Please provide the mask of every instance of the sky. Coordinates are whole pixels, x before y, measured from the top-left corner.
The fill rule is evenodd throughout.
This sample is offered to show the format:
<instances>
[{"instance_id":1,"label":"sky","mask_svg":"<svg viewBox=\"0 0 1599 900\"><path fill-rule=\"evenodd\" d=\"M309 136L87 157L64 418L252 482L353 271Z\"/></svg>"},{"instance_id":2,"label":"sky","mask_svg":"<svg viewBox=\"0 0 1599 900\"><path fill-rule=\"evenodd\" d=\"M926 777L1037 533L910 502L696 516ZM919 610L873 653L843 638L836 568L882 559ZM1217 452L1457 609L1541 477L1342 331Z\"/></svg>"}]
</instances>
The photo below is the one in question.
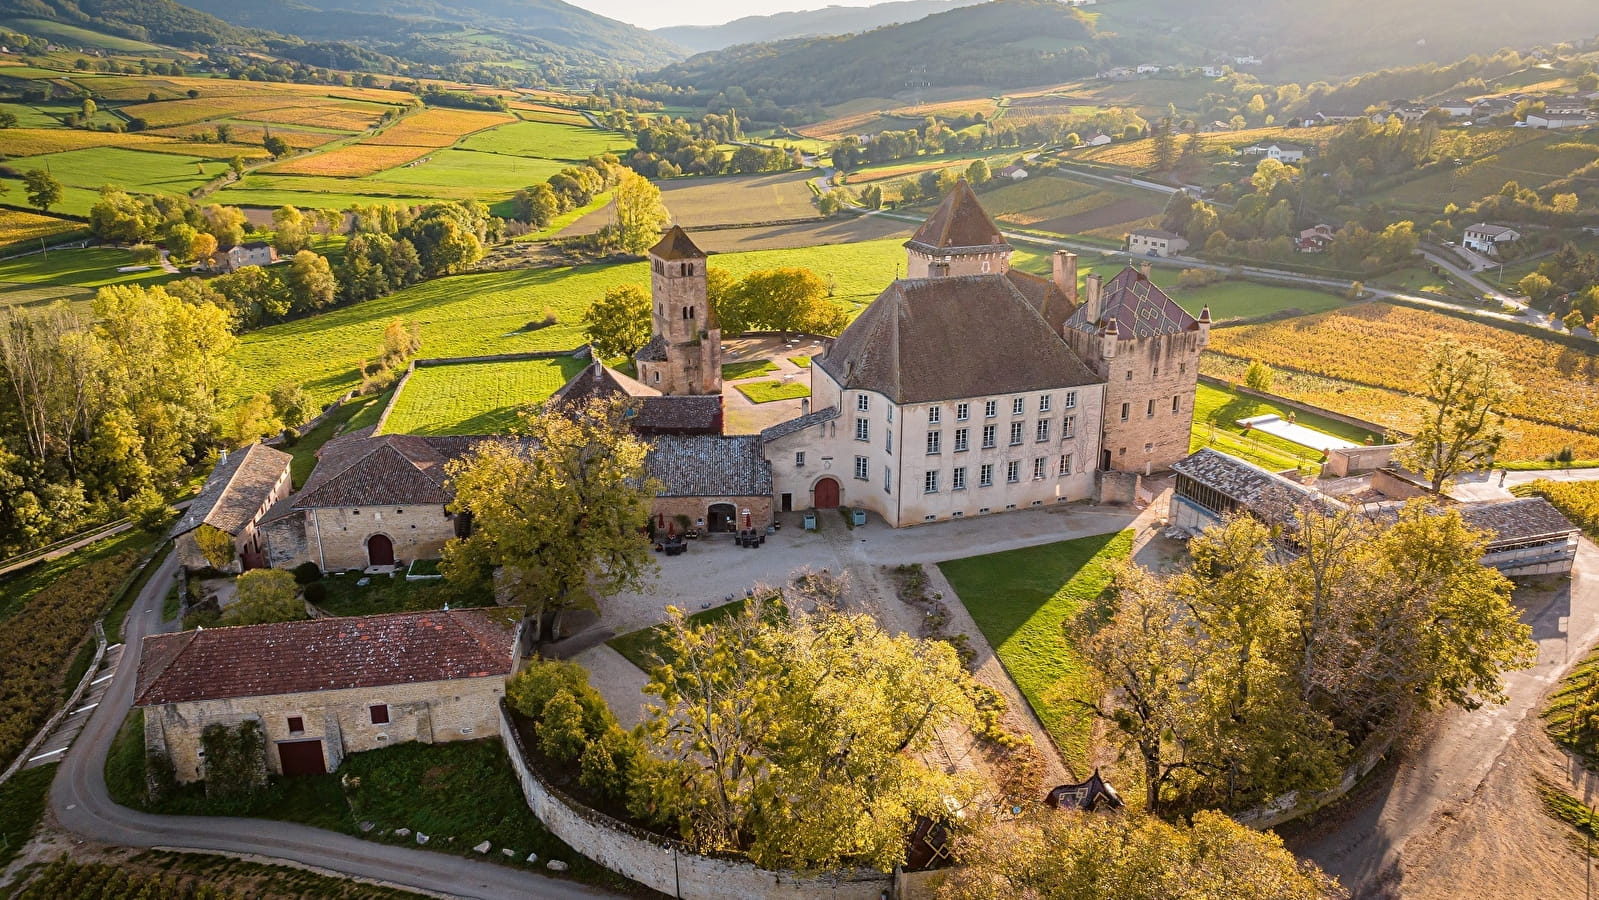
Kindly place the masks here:
<instances>
[{"instance_id":1,"label":"sky","mask_svg":"<svg viewBox=\"0 0 1599 900\"><path fill-rule=\"evenodd\" d=\"M654 28L672 25L717 25L745 16L764 15L778 12L824 8L828 6L868 6L880 0L678 0L672 3L661 0L567 0L575 5L624 22L647 28Z\"/></svg>"}]
</instances>

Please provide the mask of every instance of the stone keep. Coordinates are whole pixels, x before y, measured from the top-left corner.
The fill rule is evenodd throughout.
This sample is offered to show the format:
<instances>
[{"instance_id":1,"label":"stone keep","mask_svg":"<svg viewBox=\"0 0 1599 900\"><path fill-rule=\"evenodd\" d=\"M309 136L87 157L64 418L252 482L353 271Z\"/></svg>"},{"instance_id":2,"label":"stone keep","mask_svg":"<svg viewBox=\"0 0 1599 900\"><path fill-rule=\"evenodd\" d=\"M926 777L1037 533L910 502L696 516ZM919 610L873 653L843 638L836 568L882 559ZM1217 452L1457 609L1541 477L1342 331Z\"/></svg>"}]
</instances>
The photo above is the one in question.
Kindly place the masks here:
<instances>
[{"instance_id":1,"label":"stone keep","mask_svg":"<svg viewBox=\"0 0 1599 900\"><path fill-rule=\"evenodd\" d=\"M641 382L667 395L712 395L721 393L721 334L715 311L708 301L706 275L707 257L679 226L673 226L651 250L652 338L634 357Z\"/></svg>"}]
</instances>

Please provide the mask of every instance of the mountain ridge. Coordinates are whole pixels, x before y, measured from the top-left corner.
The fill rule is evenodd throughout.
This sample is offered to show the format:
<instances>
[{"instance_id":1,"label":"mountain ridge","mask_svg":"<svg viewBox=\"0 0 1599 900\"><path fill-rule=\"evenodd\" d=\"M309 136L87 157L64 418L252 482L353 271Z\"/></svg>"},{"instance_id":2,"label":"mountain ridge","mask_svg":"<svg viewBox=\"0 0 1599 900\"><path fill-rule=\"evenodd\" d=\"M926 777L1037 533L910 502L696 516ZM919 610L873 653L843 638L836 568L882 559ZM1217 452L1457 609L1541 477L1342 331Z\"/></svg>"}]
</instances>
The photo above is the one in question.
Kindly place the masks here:
<instances>
[{"instance_id":1,"label":"mountain ridge","mask_svg":"<svg viewBox=\"0 0 1599 900\"><path fill-rule=\"evenodd\" d=\"M718 50L741 44L773 42L788 39L854 34L880 27L914 21L956 8L980 4L988 0L891 0L863 7L829 6L817 9L747 16L717 25L668 26L652 29L653 33L695 53Z\"/></svg>"}]
</instances>

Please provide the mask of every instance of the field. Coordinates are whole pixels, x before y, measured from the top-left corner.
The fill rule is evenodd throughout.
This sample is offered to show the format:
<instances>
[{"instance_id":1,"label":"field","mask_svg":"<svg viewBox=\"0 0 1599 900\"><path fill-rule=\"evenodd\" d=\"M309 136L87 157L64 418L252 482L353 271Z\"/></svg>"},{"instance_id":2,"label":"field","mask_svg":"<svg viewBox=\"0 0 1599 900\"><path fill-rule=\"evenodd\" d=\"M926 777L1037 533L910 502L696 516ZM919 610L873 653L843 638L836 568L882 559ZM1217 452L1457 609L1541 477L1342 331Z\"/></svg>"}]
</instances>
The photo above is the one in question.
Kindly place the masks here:
<instances>
[{"instance_id":1,"label":"field","mask_svg":"<svg viewBox=\"0 0 1599 900\"><path fill-rule=\"evenodd\" d=\"M1489 153L1467 161L1464 165L1431 173L1358 199L1360 203L1379 202L1397 209L1433 212L1441 210L1448 203L1465 206L1497 191L1508 181L1517 181L1522 187L1535 189L1565 178L1578 168L1599 159L1599 134L1549 134L1526 129L1507 130L1514 136L1501 148L1483 147ZM1589 207L1599 200L1599 191L1579 186L1575 189Z\"/></svg>"},{"instance_id":2,"label":"field","mask_svg":"<svg viewBox=\"0 0 1599 900\"><path fill-rule=\"evenodd\" d=\"M1158 195L1136 189L1079 181L1064 177L1042 175L1004 185L984 192L982 202L992 215L1003 224L1062 235L1083 234L1120 241L1132 230L1157 224L1165 203Z\"/></svg>"},{"instance_id":3,"label":"field","mask_svg":"<svg viewBox=\"0 0 1599 900\"><path fill-rule=\"evenodd\" d=\"M27 304L45 305L57 299L65 299L85 306L99 286L124 283L160 284L172 277L158 268L132 273L117 272L117 267L132 264L131 252L119 248L98 248L57 250L0 261L0 307Z\"/></svg>"},{"instance_id":4,"label":"field","mask_svg":"<svg viewBox=\"0 0 1599 900\"><path fill-rule=\"evenodd\" d=\"M21 211L8 209L0 209L0 249L23 242L31 242L34 248L38 247L38 241L78 230L84 227L77 223Z\"/></svg>"},{"instance_id":5,"label":"field","mask_svg":"<svg viewBox=\"0 0 1599 900\"><path fill-rule=\"evenodd\" d=\"M241 121L225 121L232 129L233 146L244 145L259 154L265 152L261 145L268 133L282 140L296 151L315 148L347 136L344 132L332 130L310 130L275 127ZM216 124L208 122L174 126L147 133L158 136L185 139L195 135L214 134ZM194 147L197 152L209 145L184 141L185 146Z\"/></svg>"},{"instance_id":6,"label":"field","mask_svg":"<svg viewBox=\"0 0 1599 900\"><path fill-rule=\"evenodd\" d=\"M1508 408L1513 436L1503 456L1509 459L1536 459L1570 444L1582 458L1599 457L1599 362L1591 355L1551 342L1435 313L1382 304L1367 304L1314 316L1264 324L1213 330L1202 368L1208 374L1239 381L1249 360L1259 358L1279 371L1273 392L1340 412L1360 416L1403 431L1412 427L1423 402L1416 394L1421 388L1421 348L1446 337L1499 350L1505 355L1508 370L1524 391Z\"/></svg>"},{"instance_id":7,"label":"field","mask_svg":"<svg viewBox=\"0 0 1599 900\"><path fill-rule=\"evenodd\" d=\"M369 145L391 145L439 148L450 146L465 135L514 121L513 117L498 113L438 108L429 108L404 118L376 135L363 139L362 143Z\"/></svg>"},{"instance_id":8,"label":"field","mask_svg":"<svg viewBox=\"0 0 1599 900\"><path fill-rule=\"evenodd\" d=\"M524 121L583 126L588 125L588 120L579 112L558 107L534 103L513 102L508 105L516 116Z\"/></svg>"},{"instance_id":9,"label":"field","mask_svg":"<svg viewBox=\"0 0 1599 900\"><path fill-rule=\"evenodd\" d=\"M226 167L225 163L188 156L164 153L150 153L114 147L102 147L56 153L28 159L25 169L46 167L65 188L63 201L52 209L59 212L86 215L99 197L99 188L106 184L116 184L134 192L183 194L222 173Z\"/></svg>"},{"instance_id":10,"label":"field","mask_svg":"<svg viewBox=\"0 0 1599 900\"><path fill-rule=\"evenodd\" d=\"M620 134L572 124L559 124L537 121L530 121L510 124L473 134L459 143L461 149L526 157L581 162L596 154L624 151L631 146L627 138Z\"/></svg>"},{"instance_id":11,"label":"field","mask_svg":"<svg viewBox=\"0 0 1599 900\"><path fill-rule=\"evenodd\" d=\"M414 166L390 169L371 176L367 182L375 186L401 185L432 196L474 198L488 200L506 197L522 187L542 181L566 167L567 163L553 160L497 154L487 154L452 148L432 152Z\"/></svg>"},{"instance_id":12,"label":"field","mask_svg":"<svg viewBox=\"0 0 1599 900\"><path fill-rule=\"evenodd\" d=\"M1286 418L1290 409L1225 389L1201 384L1197 387L1190 447L1192 452L1209 447L1249 461L1273 471L1304 468L1314 469L1320 465L1321 456L1318 452L1286 440L1257 432L1246 436L1236 423L1237 419L1275 413ZM1363 443L1369 435L1366 431L1324 417L1294 412L1297 424L1358 443Z\"/></svg>"},{"instance_id":13,"label":"field","mask_svg":"<svg viewBox=\"0 0 1599 900\"><path fill-rule=\"evenodd\" d=\"M736 389L752 402L758 404L807 397L811 395L809 385L798 381L788 382L769 380L736 384Z\"/></svg>"},{"instance_id":14,"label":"field","mask_svg":"<svg viewBox=\"0 0 1599 900\"><path fill-rule=\"evenodd\" d=\"M1286 141L1301 145L1322 146L1330 140L1335 130L1331 128L1314 129L1270 127L1201 134L1201 145L1206 152L1213 154L1223 151L1231 151L1264 141ZM1072 152L1063 158L1082 160L1139 171L1151 169L1155 166L1154 143L1153 139L1142 139ZM1178 138L1179 149L1189 138L1183 136Z\"/></svg>"},{"instance_id":15,"label":"field","mask_svg":"<svg viewBox=\"0 0 1599 900\"><path fill-rule=\"evenodd\" d=\"M417 368L394 401L383 429L386 434L467 435L505 433L516 423L518 410L545 399L584 367L583 360L565 356L559 358L487 363L465 363Z\"/></svg>"},{"instance_id":16,"label":"field","mask_svg":"<svg viewBox=\"0 0 1599 900\"><path fill-rule=\"evenodd\" d=\"M428 148L413 146L378 146L355 143L317 154L295 158L272 166L263 171L273 175L302 175L350 178L375 174L396 166L402 166L428 154Z\"/></svg>"},{"instance_id":17,"label":"field","mask_svg":"<svg viewBox=\"0 0 1599 900\"><path fill-rule=\"evenodd\" d=\"M1128 557L1132 550L1133 532L1122 532L940 563L940 568L1072 769L1087 771L1092 720L1074 701L1085 695L1084 665L1068 641L1063 626L1110 584L1110 564Z\"/></svg>"},{"instance_id":18,"label":"field","mask_svg":"<svg viewBox=\"0 0 1599 900\"><path fill-rule=\"evenodd\" d=\"M242 396L265 391L286 380L301 383L318 402L326 402L358 383L356 367L361 360L375 358L384 326L395 317L420 323L424 357L445 357L573 348L583 343L581 319L589 304L610 288L623 283L648 284L647 263L636 263L469 274L433 280L385 297L242 335L234 357L243 371ZM716 256L715 263L740 276L752 270L794 265L808 266L834 283L834 300L855 308L875 297L891 280L904 255L899 241L892 239L862 243ZM533 331L522 330L530 321L539 319L547 306L556 312L561 324Z\"/></svg>"}]
</instances>

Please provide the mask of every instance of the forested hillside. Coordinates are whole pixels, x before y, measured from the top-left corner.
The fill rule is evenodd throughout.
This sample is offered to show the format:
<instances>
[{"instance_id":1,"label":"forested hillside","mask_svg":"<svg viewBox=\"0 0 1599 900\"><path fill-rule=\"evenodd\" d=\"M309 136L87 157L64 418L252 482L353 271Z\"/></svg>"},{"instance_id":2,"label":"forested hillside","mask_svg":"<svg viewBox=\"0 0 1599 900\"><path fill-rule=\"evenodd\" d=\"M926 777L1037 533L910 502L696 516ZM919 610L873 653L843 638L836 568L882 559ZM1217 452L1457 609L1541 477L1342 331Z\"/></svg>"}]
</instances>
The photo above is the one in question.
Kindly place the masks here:
<instances>
[{"instance_id":1,"label":"forested hillside","mask_svg":"<svg viewBox=\"0 0 1599 900\"><path fill-rule=\"evenodd\" d=\"M740 44L775 41L795 38L852 34L879 27L913 21L955 8L974 5L985 0L892 0L865 7L829 6L825 8L745 17L721 25L705 26L672 26L654 29L653 33L693 52L717 50Z\"/></svg>"},{"instance_id":2,"label":"forested hillside","mask_svg":"<svg viewBox=\"0 0 1599 900\"><path fill-rule=\"evenodd\" d=\"M0 16L44 19L63 22L129 38L183 47L231 43L255 46L260 44L260 37L250 31L170 0L0 0Z\"/></svg>"}]
</instances>

